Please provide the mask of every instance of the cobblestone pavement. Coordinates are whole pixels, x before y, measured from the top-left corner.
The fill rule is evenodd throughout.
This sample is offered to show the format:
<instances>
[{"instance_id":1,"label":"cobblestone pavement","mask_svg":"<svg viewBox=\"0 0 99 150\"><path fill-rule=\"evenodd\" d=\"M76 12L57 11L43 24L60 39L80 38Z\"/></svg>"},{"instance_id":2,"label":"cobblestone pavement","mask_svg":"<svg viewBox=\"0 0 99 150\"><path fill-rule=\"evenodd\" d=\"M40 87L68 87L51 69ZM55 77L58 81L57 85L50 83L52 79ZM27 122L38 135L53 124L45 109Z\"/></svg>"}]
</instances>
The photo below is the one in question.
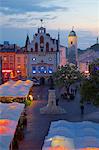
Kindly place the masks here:
<instances>
[{"instance_id":1,"label":"cobblestone pavement","mask_svg":"<svg viewBox=\"0 0 99 150\"><path fill-rule=\"evenodd\" d=\"M67 102L66 100L61 100L60 98L59 105L62 107L67 111L67 113L63 115L41 115L40 112L40 108L44 107L47 103L48 89L48 87L41 86L39 87L35 87L33 88L33 92L34 98L35 96L37 100L34 100L31 106L27 107L27 119L28 121L26 130L24 132L25 136L23 141L20 142L19 146L19 150L41 150L43 145L44 139L48 132L50 125L51 121L61 120L63 119L69 121L83 121L83 119L80 114L80 106L79 104L80 96L78 91L77 93L74 101ZM97 108L93 106L90 104L86 104L85 107L85 115L92 112L97 111L99 111L99 108ZM60 90L57 90L56 95L59 95ZM38 95L40 96L37 96Z\"/></svg>"}]
</instances>

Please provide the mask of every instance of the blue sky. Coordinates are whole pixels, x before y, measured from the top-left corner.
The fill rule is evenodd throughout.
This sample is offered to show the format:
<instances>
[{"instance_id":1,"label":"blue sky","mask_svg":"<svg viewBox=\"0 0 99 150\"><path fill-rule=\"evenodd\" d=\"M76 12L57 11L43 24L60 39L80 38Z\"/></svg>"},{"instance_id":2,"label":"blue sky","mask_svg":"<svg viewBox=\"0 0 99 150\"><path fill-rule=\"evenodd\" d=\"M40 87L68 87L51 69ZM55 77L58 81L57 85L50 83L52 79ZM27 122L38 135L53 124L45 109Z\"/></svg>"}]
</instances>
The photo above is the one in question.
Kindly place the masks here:
<instances>
[{"instance_id":1,"label":"blue sky","mask_svg":"<svg viewBox=\"0 0 99 150\"><path fill-rule=\"evenodd\" d=\"M37 30L37 29L40 25L40 19L42 18L44 21L43 25L47 28L47 30L53 37L57 38L57 32L60 31L60 35L61 43L62 44L67 46L67 37L73 25L78 37L78 47L82 49L86 48L95 43L96 42L96 38L99 34L99 4L98 0L15 0L0 0L0 42L1 44L4 40L8 40L12 43L16 43L22 46L23 46L25 41L26 36L27 32L29 34L31 39L32 39L33 35Z\"/></svg>"}]
</instances>

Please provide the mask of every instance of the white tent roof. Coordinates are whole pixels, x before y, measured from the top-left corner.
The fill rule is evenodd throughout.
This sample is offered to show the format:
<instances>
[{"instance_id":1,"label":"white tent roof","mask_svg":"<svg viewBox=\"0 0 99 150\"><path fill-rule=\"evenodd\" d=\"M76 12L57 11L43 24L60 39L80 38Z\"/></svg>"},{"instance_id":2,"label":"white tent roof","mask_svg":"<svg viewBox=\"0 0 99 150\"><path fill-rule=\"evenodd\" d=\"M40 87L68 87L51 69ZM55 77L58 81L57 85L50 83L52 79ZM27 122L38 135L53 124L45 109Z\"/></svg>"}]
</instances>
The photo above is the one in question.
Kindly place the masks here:
<instances>
[{"instance_id":1,"label":"white tent roof","mask_svg":"<svg viewBox=\"0 0 99 150\"><path fill-rule=\"evenodd\" d=\"M28 95L30 87L33 85L33 82L30 80L23 81L19 80L17 81L9 81L4 84L0 86L0 97L26 97Z\"/></svg>"},{"instance_id":2,"label":"white tent roof","mask_svg":"<svg viewBox=\"0 0 99 150\"><path fill-rule=\"evenodd\" d=\"M55 146L59 146L62 147L67 150L82 150L84 148L99 148L99 124L97 123L93 123L88 121L80 122L69 122L61 120L62 121L56 121L51 123L50 129L48 134L45 138L44 145L42 150L48 150L55 147ZM56 150L58 149L57 147ZM59 149L61 150L61 148Z\"/></svg>"},{"instance_id":3,"label":"white tent roof","mask_svg":"<svg viewBox=\"0 0 99 150\"><path fill-rule=\"evenodd\" d=\"M10 143L12 142L15 132L20 116L24 109L24 104L16 103L12 103L8 104L0 103L0 150L9 150Z\"/></svg>"}]
</instances>

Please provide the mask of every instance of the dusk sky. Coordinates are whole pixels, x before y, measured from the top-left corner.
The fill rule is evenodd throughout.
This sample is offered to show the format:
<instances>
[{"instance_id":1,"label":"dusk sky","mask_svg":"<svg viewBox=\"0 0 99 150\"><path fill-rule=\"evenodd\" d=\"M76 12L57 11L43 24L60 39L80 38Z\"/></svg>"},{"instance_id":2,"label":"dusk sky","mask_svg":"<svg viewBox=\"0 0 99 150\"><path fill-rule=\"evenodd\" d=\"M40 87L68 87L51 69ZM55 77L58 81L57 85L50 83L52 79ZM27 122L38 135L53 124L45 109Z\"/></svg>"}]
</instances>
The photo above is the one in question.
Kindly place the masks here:
<instances>
[{"instance_id":1,"label":"dusk sky","mask_svg":"<svg viewBox=\"0 0 99 150\"><path fill-rule=\"evenodd\" d=\"M99 36L99 1L97 0L0 0L0 43L3 43L4 40L10 41L10 43L16 43L21 46L24 46L25 41L27 33L29 34L31 40L37 29L41 25L40 21L41 17L44 21L43 25L47 28L47 32L49 32L53 38L57 38L58 31L60 32L60 36L61 44L68 46L67 45L67 37L72 28L73 25L78 37L78 47L82 49L84 49L96 43L96 37Z\"/></svg>"}]
</instances>

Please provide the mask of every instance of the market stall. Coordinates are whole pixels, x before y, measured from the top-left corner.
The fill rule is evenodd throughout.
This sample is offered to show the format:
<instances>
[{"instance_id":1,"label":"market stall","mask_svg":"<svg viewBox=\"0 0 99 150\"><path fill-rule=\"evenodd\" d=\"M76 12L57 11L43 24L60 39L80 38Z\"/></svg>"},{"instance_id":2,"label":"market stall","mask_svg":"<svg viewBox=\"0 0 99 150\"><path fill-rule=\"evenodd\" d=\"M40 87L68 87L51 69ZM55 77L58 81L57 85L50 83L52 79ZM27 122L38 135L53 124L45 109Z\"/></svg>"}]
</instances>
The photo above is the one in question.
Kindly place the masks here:
<instances>
[{"instance_id":1,"label":"market stall","mask_svg":"<svg viewBox=\"0 0 99 150\"><path fill-rule=\"evenodd\" d=\"M0 101L3 102L12 102L13 100L18 102L22 102L22 101L26 100L29 95L30 90L33 84L33 82L29 80L23 81L20 80L16 81L11 81L13 80L9 81L4 84L0 85Z\"/></svg>"},{"instance_id":2,"label":"market stall","mask_svg":"<svg viewBox=\"0 0 99 150\"><path fill-rule=\"evenodd\" d=\"M48 134L45 138L44 144L42 150L64 150L62 149L71 150L86 150L84 149L92 150L96 149L99 150L99 124L87 121L79 122L69 122L61 120L60 121L56 121L51 123L50 129Z\"/></svg>"},{"instance_id":3,"label":"market stall","mask_svg":"<svg viewBox=\"0 0 99 150\"><path fill-rule=\"evenodd\" d=\"M13 145L12 143L16 142L14 141L14 137L17 132L18 127L19 123L19 120L23 121L22 120L21 116L24 112L24 106L25 106L24 104L16 103L10 103L8 104L0 103L0 150L7 150L11 149L11 150L13 149Z\"/></svg>"}]
</instances>

